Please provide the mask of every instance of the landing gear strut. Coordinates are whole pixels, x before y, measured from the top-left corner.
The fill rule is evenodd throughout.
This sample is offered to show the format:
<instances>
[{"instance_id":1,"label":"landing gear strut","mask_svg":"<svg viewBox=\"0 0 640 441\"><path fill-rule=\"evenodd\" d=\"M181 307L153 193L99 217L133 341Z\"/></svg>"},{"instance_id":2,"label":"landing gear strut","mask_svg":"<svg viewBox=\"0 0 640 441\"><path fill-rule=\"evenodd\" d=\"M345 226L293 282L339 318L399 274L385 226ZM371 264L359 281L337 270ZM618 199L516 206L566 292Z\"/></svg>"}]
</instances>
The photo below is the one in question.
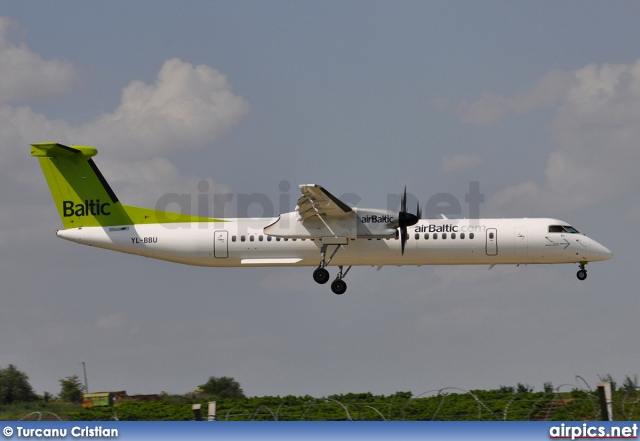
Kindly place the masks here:
<instances>
[{"instance_id":1,"label":"landing gear strut","mask_svg":"<svg viewBox=\"0 0 640 441\"><path fill-rule=\"evenodd\" d=\"M319 284L326 284L330 276L325 267L327 266L338 251L342 245L337 245L327 261L326 258L327 244L323 244L321 248L321 260L319 266L313 271L313 279ZM343 279L351 268L351 265L343 273L343 266L339 266L339 272L335 280L331 284L331 288L334 293L340 295L346 292L347 286L346 282Z\"/></svg>"},{"instance_id":2,"label":"landing gear strut","mask_svg":"<svg viewBox=\"0 0 640 441\"><path fill-rule=\"evenodd\" d=\"M580 270L577 273L577 278L582 281L586 279L587 277L587 271L585 267L586 263L580 263L579 266Z\"/></svg>"}]
</instances>

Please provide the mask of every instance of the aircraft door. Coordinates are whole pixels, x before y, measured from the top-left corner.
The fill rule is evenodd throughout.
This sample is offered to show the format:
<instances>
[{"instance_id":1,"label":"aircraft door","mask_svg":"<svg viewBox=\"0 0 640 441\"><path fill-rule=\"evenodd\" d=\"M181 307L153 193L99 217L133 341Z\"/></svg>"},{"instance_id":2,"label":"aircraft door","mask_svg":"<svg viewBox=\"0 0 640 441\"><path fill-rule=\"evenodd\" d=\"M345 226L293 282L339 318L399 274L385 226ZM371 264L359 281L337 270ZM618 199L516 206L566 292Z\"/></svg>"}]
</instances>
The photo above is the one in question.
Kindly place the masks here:
<instances>
[{"instance_id":1,"label":"aircraft door","mask_svg":"<svg viewBox=\"0 0 640 441\"><path fill-rule=\"evenodd\" d=\"M486 254L490 256L494 256L498 254L497 237L497 229L493 228L488 228L486 231Z\"/></svg>"},{"instance_id":2,"label":"aircraft door","mask_svg":"<svg viewBox=\"0 0 640 441\"><path fill-rule=\"evenodd\" d=\"M214 231L214 258L228 258L228 231L224 230Z\"/></svg>"}]
</instances>

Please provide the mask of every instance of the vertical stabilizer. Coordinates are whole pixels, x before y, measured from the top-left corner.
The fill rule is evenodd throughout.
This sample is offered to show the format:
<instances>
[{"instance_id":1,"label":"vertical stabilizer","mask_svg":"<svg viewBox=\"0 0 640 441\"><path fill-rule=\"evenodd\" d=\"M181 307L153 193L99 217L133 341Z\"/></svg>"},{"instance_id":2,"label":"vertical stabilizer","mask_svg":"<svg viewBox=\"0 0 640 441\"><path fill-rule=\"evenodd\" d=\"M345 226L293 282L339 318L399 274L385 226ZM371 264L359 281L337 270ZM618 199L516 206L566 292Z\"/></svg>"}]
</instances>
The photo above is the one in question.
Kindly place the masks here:
<instances>
[{"instance_id":1,"label":"vertical stabilizer","mask_svg":"<svg viewBox=\"0 0 640 441\"><path fill-rule=\"evenodd\" d=\"M127 213L93 161L91 157L97 154L97 149L87 146L76 146L70 147L55 143L32 144L31 155L38 158L51 192L65 229L81 227L126 225L132 223Z\"/></svg>"}]
</instances>

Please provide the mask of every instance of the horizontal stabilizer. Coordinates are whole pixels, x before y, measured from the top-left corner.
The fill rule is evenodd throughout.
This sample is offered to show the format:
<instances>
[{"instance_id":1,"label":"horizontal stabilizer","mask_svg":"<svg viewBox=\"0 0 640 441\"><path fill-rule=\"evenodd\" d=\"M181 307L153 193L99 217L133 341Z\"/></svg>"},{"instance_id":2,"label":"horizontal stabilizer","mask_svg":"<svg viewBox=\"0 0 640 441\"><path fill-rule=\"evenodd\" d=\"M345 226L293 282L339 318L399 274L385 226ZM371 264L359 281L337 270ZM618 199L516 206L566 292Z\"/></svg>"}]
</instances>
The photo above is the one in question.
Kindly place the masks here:
<instances>
[{"instance_id":1,"label":"horizontal stabilizer","mask_svg":"<svg viewBox=\"0 0 640 441\"><path fill-rule=\"evenodd\" d=\"M97 149L89 146L77 146L71 147L56 143L39 143L31 145L31 156L38 157L63 157L82 156L85 158L89 158L97 154Z\"/></svg>"}]
</instances>

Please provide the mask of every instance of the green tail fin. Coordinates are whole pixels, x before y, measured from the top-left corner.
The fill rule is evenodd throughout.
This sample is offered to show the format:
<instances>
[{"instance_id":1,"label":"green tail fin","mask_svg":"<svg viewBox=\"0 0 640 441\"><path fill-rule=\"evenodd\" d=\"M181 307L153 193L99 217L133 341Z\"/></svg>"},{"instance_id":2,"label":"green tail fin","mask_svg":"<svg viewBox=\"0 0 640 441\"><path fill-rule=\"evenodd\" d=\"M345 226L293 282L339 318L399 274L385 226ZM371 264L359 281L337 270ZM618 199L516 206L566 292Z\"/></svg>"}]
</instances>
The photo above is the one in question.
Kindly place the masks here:
<instances>
[{"instance_id":1,"label":"green tail fin","mask_svg":"<svg viewBox=\"0 0 640 441\"><path fill-rule=\"evenodd\" d=\"M65 229L81 227L99 226L103 227L138 224L209 222L223 222L225 220L193 216L188 214L172 213L150 209L122 205L92 159L97 153L97 149L87 146L76 146L70 147L55 143L31 144L31 155L38 158Z\"/></svg>"},{"instance_id":2,"label":"green tail fin","mask_svg":"<svg viewBox=\"0 0 640 441\"><path fill-rule=\"evenodd\" d=\"M31 155L38 158L51 192L65 229L87 226L111 226L132 224L131 220L115 194L108 184L91 158L98 153L94 147L82 146L68 147L60 144L52 143L32 144Z\"/></svg>"}]
</instances>

